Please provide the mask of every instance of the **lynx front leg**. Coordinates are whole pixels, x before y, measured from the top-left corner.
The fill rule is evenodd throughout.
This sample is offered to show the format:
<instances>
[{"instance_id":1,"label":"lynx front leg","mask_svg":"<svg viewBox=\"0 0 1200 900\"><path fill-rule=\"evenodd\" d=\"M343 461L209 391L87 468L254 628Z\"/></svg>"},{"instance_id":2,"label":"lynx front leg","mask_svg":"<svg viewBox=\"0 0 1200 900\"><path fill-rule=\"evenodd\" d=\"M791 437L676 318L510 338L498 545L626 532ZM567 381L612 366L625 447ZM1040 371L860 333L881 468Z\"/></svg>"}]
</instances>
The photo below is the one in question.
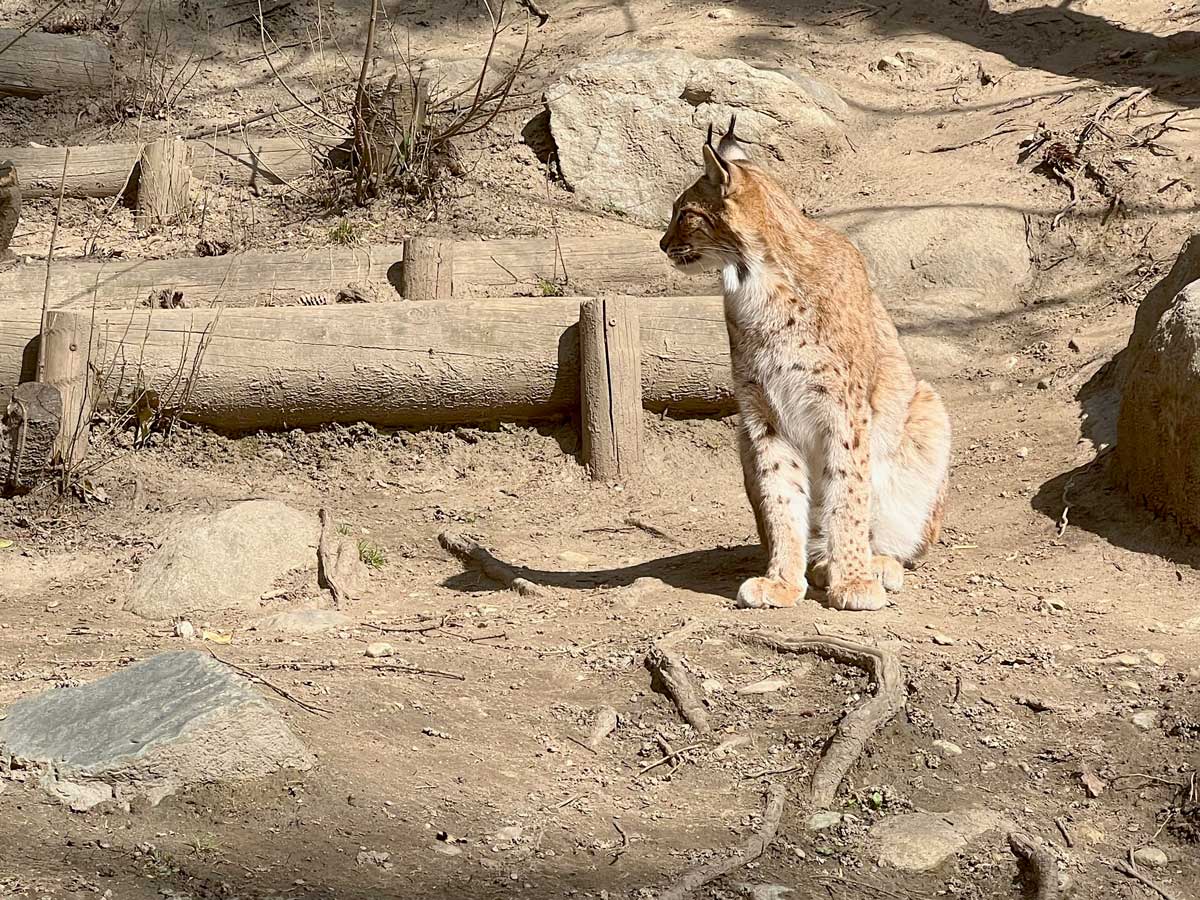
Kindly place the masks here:
<instances>
[{"instance_id":1,"label":"lynx front leg","mask_svg":"<svg viewBox=\"0 0 1200 900\"><path fill-rule=\"evenodd\" d=\"M843 412L834 419L826 449L825 474L824 532L829 542L829 596L832 604L836 609L861 611L881 609L887 602L884 587L873 571L870 546L871 487L869 462L870 419L864 403L862 407Z\"/></svg>"},{"instance_id":2,"label":"lynx front leg","mask_svg":"<svg viewBox=\"0 0 1200 900\"><path fill-rule=\"evenodd\" d=\"M808 587L805 577L809 505L807 470L801 458L787 442L768 426L757 427L751 422L744 431L742 456L748 496L755 511L759 532L769 557L768 575L749 579L740 586L737 603L742 608L790 607L805 596Z\"/></svg>"}]
</instances>

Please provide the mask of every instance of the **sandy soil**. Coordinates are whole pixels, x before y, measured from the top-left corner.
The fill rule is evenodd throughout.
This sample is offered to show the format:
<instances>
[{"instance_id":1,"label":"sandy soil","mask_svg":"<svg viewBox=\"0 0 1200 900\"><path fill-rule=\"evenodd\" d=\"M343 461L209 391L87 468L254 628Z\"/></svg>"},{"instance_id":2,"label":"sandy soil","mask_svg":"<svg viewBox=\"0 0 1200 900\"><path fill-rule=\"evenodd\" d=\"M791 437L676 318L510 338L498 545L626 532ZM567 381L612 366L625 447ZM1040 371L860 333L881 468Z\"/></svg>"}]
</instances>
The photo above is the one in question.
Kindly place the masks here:
<instances>
[{"instance_id":1,"label":"sandy soil","mask_svg":"<svg viewBox=\"0 0 1200 900\"><path fill-rule=\"evenodd\" d=\"M1152 896L1113 868L1132 848L1162 847L1171 862L1147 873L1181 897L1198 896L1198 805L1184 802L1200 758L1200 552L1110 488L1102 449L1114 439L1105 363L1126 343L1137 302L1166 270L1196 217L1198 126L1194 44L1168 35L1200 27L1200 7L1166 0L1097 0L1053 6L993 0L989 16L976 3L710 2L545 3L554 18L534 36L539 54L523 85L533 106L541 87L574 61L623 46L672 47L778 65L806 61L855 108L854 152L796 164L811 212L905 204L1003 203L1026 212L1038 273L1018 313L963 338L973 361L964 369L921 372L943 392L957 430L952 499L944 537L889 610L845 615L812 602L792 611L736 612L731 601L740 580L761 567L728 420L648 422L649 477L625 491L591 483L578 461L572 423L382 433L366 426L230 438L187 427L138 451L118 435L89 479L104 495L0 499L0 594L0 704L53 687L85 683L182 640L120 610L131 572L171 521L256 496L312 510L325 505L388 556L350 615L360 624L334 636L274 639L246 629L251 617L223 616L208 623L235 636L216 652L331 713L317 716L276 697L280 712L320 759L311 773L192 791L152 808L70 814L27 785L0 781L0 897L652 897L693 863L728 854L758 828L768 779L790 788L779 837L762 858L699 895L738 897L752 885L787 885L791 898L1018 898L1017 865L999 833L983 838L934 873L904 874L879 867L869 827L904 812L988 808L1053 846L1078 899ZM321 178L254 196L211 187L208 217L167 234L137 236L130 213L98 200L67 202L57 252L77 256L94 230L101 249L145 256L188 255L201 235L245 247L323 246L343 220L372 243L416 232L502 236L629 227L579 207L520 137L535 109L516 109L463 148L473 162L435 209L385 202L366 210L331 208ZM105 39L134 73L147 46L174 65L209 55L163 119L124 113L114 98L0 99L5 143L99 142L236 119L287 97L259 53L258 28L222 24L250 14L254 4L127 2ZM753 628L850 636L897 652L909 678L908 708L869 745L841 795L850 818L829 831L808 830L807 780L837 720L869 687L856 669L747 649L735 636ZM1155 89L1108 127L1121 134L1179 113L1154 147L1097 139L1094 159L1120 195L1119 209L1093 189L1052 229L1068 189L1018 161L1019 142L1039 126L1071 137L1124 90ZM365 2L296 0L268 18L280 46L322 35L321 48L281 50L279 69L290 84L336 83L362 46ZM651 642L687 624L677 648L706 693L718 737L750 736L737 752L688 751L677 769L638 770L693 739L640 663ZM397 37L418 57L478 54L487 30L474 2L387 4ZM466 529L547 588L549 599L524 598L464 570L436 542L444 528ZM54 203L30 201L13 250L44 258ZM920 50L940 67L915 83L876 70L873 63L902 49ZM363 647L386 638L404 663L458 678L371 670ZM621 725L594 753L580 745L599 704L617 709ZM28 22L34 5L4 0L0 26ZM267 602L268 611L312 604L320 595L299 590ZM738 694L735 688L778 675L790 683L772 694ZM380 627L438 625L437 629L381 635ZM93 14L98 3L69 2L63 10ZM1132 720L1145 710L1160 713L1147 729ZM320 130L317 120L294 116L294 128ZM361 852L390 853L389 869Z\"/></svg>"}]
</instances>

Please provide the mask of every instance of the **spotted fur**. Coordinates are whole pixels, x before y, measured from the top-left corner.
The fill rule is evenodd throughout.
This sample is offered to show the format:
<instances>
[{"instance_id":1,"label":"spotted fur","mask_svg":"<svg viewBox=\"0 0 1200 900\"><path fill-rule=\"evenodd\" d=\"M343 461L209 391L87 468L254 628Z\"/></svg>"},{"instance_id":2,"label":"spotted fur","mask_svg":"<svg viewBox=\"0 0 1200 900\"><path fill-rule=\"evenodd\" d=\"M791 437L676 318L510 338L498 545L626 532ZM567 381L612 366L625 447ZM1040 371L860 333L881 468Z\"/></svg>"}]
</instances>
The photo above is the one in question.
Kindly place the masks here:
<instances>
[{"instance_id":1,"label":"spotted fur","mask_svg":"<svg viewBox=\"0 0 1200 900\"><path fill-rule=\"evenodd\" d=\"M832 606L847 610L874 610L886 605L885 590L900 590L904 566L913 562L937 540L944 506L950 454L950 423L943 404L931 386L914 378L890 317L872 290L862 256L845 236L804 216L783 190L735 139L733 122L717 147L710 136L704 147L705 173L676 199L671 222L659 245L675 266L686 271L721 269L734 387L740 414L739 442L745 485L769 563L766 576L749 578L739 589L738 604L745 607L791 606L806 595L809 577L826 585Z\"/></svg>"}]
</instances>

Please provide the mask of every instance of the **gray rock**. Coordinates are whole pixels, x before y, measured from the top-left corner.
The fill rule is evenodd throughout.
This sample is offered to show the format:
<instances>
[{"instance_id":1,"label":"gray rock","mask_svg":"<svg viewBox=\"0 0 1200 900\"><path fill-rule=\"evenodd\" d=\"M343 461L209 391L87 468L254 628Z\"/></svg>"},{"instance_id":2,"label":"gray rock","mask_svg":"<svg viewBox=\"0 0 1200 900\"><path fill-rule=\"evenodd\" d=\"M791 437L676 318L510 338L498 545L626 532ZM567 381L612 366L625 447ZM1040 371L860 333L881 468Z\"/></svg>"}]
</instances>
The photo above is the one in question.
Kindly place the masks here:
<instances>
[{"instance_id":1,"label":"gray rock","mask_svg":"<svg viewBox=\"0 0 1200 900\"><path fill-rule=\"evenodd\" d=\"M722 130L736 111L739 137L766 158L790 158L803 148L814 153L818 145L838 146L845 129L826 109L834 104L830 88L814 92L811 78L801 84L781 72L757 68L735 59L705 60L683 51L630 49L575 66L545 93L552 132L563 176L584 204L625 214L636 221L657 225L667 222L675 195L700 174L702 141L710 124Z\"/></svg>"},{"instance_id":2,"label":"gray rock","mask_svg":"<svg viewBox=\"0 0 1200 900\"><path fill-rule=\"evenodd\" d=\"M1159 712L1152 710L1145 710L1132 714L1131 721L1139 730L1148 731L1153 729L1158 726L1161 716Z\"/></svg>"},{"instance_id":3,"label":"gray rock","mask_svg":"<svg viewBox=\"0 0 1200 900\"><path fill-rule=\"evenodd\" d=\"M819 811L812 814L807 821L806 826L809 831L821 831L838 825L842 819L842 814L830 811Z\"/></svg>"},{"instance_id":4,"label":"gray rock","mask_svg":"<svg viewBox=\"0 0 1200 900\"><path fill-rule=\"evenodd\" d=\"M1200 534L1200 492L1195 479L1200 469L1200 275L1197 280L1182 289L1152 327L1140 309L1126 354L1141 346L1131 364L1123 390L1118 420L1115 465L1118 481L1137 500L1158 513L1175 518L1184 529ZM1138 329L1153 327L1151 335L1139 335ZM1189 243L1200 245L1200 236ZM1200 266L1200 248L1195 255Z\"/></svg>"},{"instance_id":5,"label":"gray rock","mask_svg":"<svg viewBox=\"0 0 1200 900\"><path fill-rule=\"evenodd\" d=\"M911 872L925 872L936 868L986 833L1004 828L1008 825L1002 815L981 809L970 809L945 813L915 813L897 816L885 820L872 828L870 834L879 844L879 864Z\"/></svg>"},{"instance_id":6,"label":"gray rock","mask_svg":"<svg viewBox=\"0 0 1200 900\"><path fill-rule=\"evenodd\" d=\"M1200 279L1200 233L1196 233L1184 242L1169 273L1152 288L1138 306L1134 327L1127 346L1117 357L1117 380L1120 385L1127 380L1142 351L1153 339L1160 321L1168 310L1173 306L1178 295L1190 284Z\"/></svg>"},{"instance_id":7,"label":"gray rock","mask_svg":"<svg viewBox=\"0 0 1200 900\"><path fill-rule=\"evenodd\" d=\"M94 805L116 795L145 796L153 802L183 786L260 777L284 767L307 770L314 760L265 700L241 677L203 651L175 651L156 655L91 684L44 693L12 703L0 725L0 765L19 765L44 771L49 779L43 786L73 808Z\"/></svg>"},{"instance_id":8,"label":"gray rock","mask_svg":"<svg viewBox=\"0 0 1200 900\"><path fill-rule=\"evenodd\" d=\"M1169 860L1165 852L1160 849L1153 847L1145 847L1137 849L1133 853L1133 860L1139 865L1144 865L1153 868L1160 868L1166 866Z\"/></svg>"},{"instance_id":9,"label":"gray rock","mask_svg":"<svg viewBox=\"0 0 1200 900\"><path fill-rule=\"evenodd\" d=\"M258 609L260 596L292 569L315 567L319 528L316 518L275 501L248 501L213 515L197 517L174 529L145 561L133 581L131 595L124 608L144 618L166 619L192 612L211 612L229 609Z\"/></svg>"},{"instance_id":10,"label":"gray rock","mask_svg":"<svg viewBox=\"0 0 1200 900\"><path fill-rule=\"evenodd\" d=\"M325 609L296 609L273 614L258 620L254 626L255 630L268 633L272 632L294 634L314 634L351 627L355 624L353 619L338 611Z\"/></svg>"},{"instance_id":11,"label":"gray rock","mask_svg":"<svg viewBox=\"0 0 1200 900\"><path fill-rule=\"evenodd\" d=\"M85 812L102 803L112 801L115 797L113 789L110 785L103 783L84 783L80 784L58 778L52 775L47 775L39 780L39 786L73 812Z\"/></svg>"}]
</instances>

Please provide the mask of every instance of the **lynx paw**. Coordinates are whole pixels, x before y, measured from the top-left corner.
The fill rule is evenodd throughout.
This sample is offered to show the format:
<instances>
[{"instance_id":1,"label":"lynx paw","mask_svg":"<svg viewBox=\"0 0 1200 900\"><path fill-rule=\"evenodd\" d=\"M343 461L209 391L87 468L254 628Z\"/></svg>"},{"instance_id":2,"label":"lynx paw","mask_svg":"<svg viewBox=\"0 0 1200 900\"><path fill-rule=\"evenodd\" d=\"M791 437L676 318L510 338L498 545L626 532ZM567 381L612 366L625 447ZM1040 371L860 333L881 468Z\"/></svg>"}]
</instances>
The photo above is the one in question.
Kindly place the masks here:
<instances>
[{"instance_id":1,"label":"lynx paw","mask_svg":"<svg viewBox=\"0 0 1200 900\"><path fill-rule=\"evenodd\" d=\"M904 566L893 557L877 555L872 558L872 569L875 576L881 583L888 594L902 591L904 582Z\"/></svg>"},{"instance_id":2,"label":"lynx paw","mask_svg":"<svg viewBox=\"0 0 1200 900\"><path fill-rule=\"evenodd\" d=\"M829 590L830 603L836 609L846 611L868 611L881 609L887 605L887 600L883 585L879 580L872 578L868 580L847 581Z\"/></svg>"},{"instance_id":3,"label":"lynx paw","mask_svg":"<svg viewBox=\"0 0 1200 900\"><path fill-rule=\"evenodd\" d=\"M820 590L827 590L829 583L829 562L821 561L810 563L807 574L808 582L814 587Z\"/></svg>"},{"instance_id":4,"label":"lynx paw","mask_svg":"<svg viewBox=\"0 0 1200 900\"><path fill-rule=\"evenodd\" d=\"M753 577L743 582L739 589L736 604L738 608L771 608L792 607L806 595L807 584L794 585L779 579L763 577Z\"/></svg>"}]
</instances>

